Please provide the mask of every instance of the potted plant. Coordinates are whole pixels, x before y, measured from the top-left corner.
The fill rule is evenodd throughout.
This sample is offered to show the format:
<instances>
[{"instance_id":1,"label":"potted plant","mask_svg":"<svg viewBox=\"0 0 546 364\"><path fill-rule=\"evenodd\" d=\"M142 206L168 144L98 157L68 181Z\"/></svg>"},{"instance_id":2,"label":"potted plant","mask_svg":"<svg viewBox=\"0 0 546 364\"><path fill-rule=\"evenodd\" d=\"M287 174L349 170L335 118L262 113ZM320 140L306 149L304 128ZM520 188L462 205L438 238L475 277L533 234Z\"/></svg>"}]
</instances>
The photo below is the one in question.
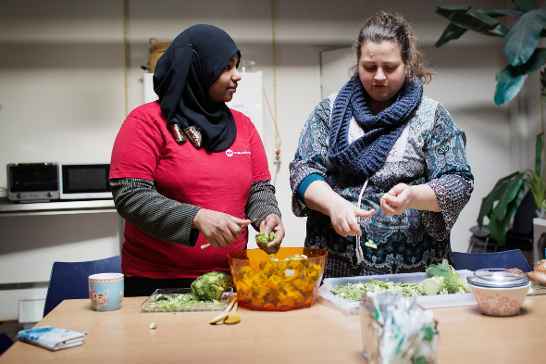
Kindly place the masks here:
<instances>
[{"instance_id":1,"label":"potted plant","mask_svg":"<svg viewBox=\"0 0 546 364\"><path fill-rule=\"evenodd\" d=\"M500 179L495 185L493 189L483 198L477 221L479 229L474 229L474 233L485 237L489 236L497 243L498 247L505 247L507 234L512 226L515 215L522 202L527 194L532 192L534 205L538 208L542 208L544 205L545 186L541 171L543 143L543 134L539 134L536 139L535 166L533 170L518 171Z\"/></svg>"},{"instance_id":2,"label":"potted plant","mask_svg":"<svg viewBox=\"0 0 546 364\"><path fill-rule=\"evenodd\" d=\"M502 105L512 100L520 91L528 75L541 69L546 61L546 48L539 47L539 42L541 38L546 36L546 8L537 8L535 0L513 0L514 9L476 9L469 6L441 6L436 9L436 13L447 18L450 22L436 43L435 47L440 47L451 41L459 38L469 30L478 32L486 35L504 38L504 53L508 63L496 76L497 84L494 99L495 104Z\"/></svg>"},{"instance_id":3,"label":"potted plant","mask_svg":"<svg viewBox=\"0 0 546 364\"><path fill-rule=\"evenodd\" d=\"M542 98L545 99L546 78L543 69L546 59L546 48L539 47L540 39L546 36L546 8L538 7L535 0L512 0L512 9L477 9L470 6L441 6L436 9L436 13L448 19L449 23L434 46L439 47L459 38L468 31L473 31L490 36L500 37L504 39L504 53L508 63L496 75L497 82L494 97L494 103L499 106L509 102L519 93L529 74L541 70ZM537 135L534 170L517 171L500 179L489 194L483 198L477 222L477 226L471 229L475 236L488 240L493 239L499 249L506 245L507 233L511 229L516 213L527 195L532 193L534 203L539 213L543 213L545 206L545 186L542 170L543 133Z\"/></svg>"}]
</instances>

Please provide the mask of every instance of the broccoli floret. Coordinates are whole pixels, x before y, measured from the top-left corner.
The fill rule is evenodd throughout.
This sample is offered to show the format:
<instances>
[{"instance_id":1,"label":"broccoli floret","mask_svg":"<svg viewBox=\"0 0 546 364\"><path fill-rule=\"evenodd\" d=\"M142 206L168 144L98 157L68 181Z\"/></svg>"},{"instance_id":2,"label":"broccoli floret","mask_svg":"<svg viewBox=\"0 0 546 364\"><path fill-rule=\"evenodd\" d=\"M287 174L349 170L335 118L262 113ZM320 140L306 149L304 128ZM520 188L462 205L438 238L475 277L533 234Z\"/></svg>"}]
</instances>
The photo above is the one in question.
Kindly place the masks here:
<instances>
[{"instance_id":1,"label":"broccoli floret","mask_svg":"<svg viewBox=\"0 0 546 364\"><path fill-rule=\"evenodd\" d=\"M193 296L202 301L220 300L223 292L229 289L232 285L231 277L225 273L219 272L210 272L200 276L192 282L191 287Z\"/></svg>"},{"instance_id":2,"label":"broccoli floret","mask_svg":"<svg viewBox=\"0 0 546 364\"><path fill-rule=\"evenodd\" d=\"M264 250L265 252L269 254L273 254L277 252L278 251L280 246L276 244L274 245L270 245L271 242L275 240L275 231L274 233L273 231L268 234L264 233L258 233L256 236L256 243L260 249Z\"/></svg>"},{"instance_id":3,"label":"broccoli floret","mask_svg":"<svg viewBox=\"0 0 546 364\"><path fill-rule=\"evenodd\" d=\"M258 233L256 236L256 243L259 244L266 244L273 241L275 238L275 233L273 232L268 233L270 234L262 233Z\"/></svg>"}]
</instances>

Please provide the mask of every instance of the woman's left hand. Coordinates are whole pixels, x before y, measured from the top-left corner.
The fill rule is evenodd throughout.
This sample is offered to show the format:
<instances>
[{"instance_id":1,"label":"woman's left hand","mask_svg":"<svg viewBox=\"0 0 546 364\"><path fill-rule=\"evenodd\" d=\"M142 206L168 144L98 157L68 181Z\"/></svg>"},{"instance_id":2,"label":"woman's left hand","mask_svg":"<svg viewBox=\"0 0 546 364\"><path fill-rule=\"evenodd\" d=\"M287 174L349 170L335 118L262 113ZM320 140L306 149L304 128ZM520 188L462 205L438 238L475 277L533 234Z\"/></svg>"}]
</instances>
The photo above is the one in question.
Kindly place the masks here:
<instances>
[{"instance_id":1,"label":"woman's left hand","mask_svg":"<svg viewBox=\"0 0 546 364\"><path fill-rule=\"evenodd\" d=\"M381 197L380 201L380 205L385 215L400 215L408 208L409 208L414 198L413 187L403 183L399 183L393 187L385 194Z\"/></svg>"},{"instance_id":2,"label":"woman's left hand","mask_svg":"<svg viewBox=\"0 0 546 364\"><path fill-rule=\"evenodd\" d=\"M275 214L270 214L261 222L260 227L260 233L268 234L271 232L275 232L275 239L267 244L267 253L270 254L276 253L279 249L283 239L285 235L285 230L280 217Z\"/></svg>"}]
</instances>

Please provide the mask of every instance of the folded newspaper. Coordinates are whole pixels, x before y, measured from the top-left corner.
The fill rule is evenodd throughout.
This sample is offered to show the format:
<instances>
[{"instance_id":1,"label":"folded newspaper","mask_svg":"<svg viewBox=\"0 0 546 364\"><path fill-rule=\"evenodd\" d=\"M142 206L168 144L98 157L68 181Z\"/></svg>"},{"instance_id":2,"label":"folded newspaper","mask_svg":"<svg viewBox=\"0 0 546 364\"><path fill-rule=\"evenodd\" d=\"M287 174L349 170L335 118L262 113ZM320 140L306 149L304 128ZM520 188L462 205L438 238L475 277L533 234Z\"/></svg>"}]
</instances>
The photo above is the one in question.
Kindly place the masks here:
<instances>
[{"instance_id":1,"label":"folded newspaper","mask_svg":"<svg viewBox=\"0 0 546 364\"><path fill-rule=\"evenodd\" d=\"M43 326L19 331L16 338L21 341L40 346L52 351L55 351L81 345L83 344L86 333L60 328L49 326Z\"/></svg>"},{"instance_id":2,"label":"folded newspaper","mask_svg":"<svg viewBox=\"0 0 546 364\"><path fill-rule=\"evenodd\" d=\"M361 319L363 355L369 364L431 364L437 362L437 350L438 336L437 323L433 318L432 311L423 310L416 302L415 297L409 298L399 294L387 293L371 294L369 293L362 298L361 305Z\"/></svg>"}]
</instances>

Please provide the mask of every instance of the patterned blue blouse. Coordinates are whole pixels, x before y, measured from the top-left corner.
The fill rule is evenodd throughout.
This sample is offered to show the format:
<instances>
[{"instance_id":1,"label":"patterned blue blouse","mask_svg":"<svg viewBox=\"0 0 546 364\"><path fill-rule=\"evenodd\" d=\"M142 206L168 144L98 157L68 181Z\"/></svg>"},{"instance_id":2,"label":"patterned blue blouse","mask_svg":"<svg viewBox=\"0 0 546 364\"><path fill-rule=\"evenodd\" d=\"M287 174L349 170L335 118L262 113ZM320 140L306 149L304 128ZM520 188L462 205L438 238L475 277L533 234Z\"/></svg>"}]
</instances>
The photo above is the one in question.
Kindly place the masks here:
<instances>
[{"instance_id":1,"label":"patterned blue blouse","mask_svg":"<svg viewBox=\"0 0 546 364\"><path fill-rule=\"evenodd\" d=\"M363 181L337 173L328 160L330 120L335 95L321 101L305 123L294 159L290 165L290 182L293 193L292 204L294 213L298 216L308 216L305 246L325 248L330 253L324 277L330 277L422 271L430 264L437 263L448 256L450 249L450 231L459 214L468 201L473 189L473 176L465 156L465 137L463 132L457 128L447 110L437 102L424 96L415 114L408 122L389 154L383 167L370 177L368 185L364 192L361 207L365 209L375 208L376 212L371 218L360 220L362 232L361 244L364 252L364 262L357 264L354 237L342 237L335 233L329 218L316 211L308 209L296 195L297 186L308 176L315 173L321 175L333 190L356 205ZM379 206L379 198L397 183L414 185L427 183L435 193L442 212L434 212L410 209L398 216L385 216ZM363 132L355 121L351 120L349 131L349 141L355 141ZM363 245L369 238L377 245L377 250Z\"/></svg>"}]
</instances>

